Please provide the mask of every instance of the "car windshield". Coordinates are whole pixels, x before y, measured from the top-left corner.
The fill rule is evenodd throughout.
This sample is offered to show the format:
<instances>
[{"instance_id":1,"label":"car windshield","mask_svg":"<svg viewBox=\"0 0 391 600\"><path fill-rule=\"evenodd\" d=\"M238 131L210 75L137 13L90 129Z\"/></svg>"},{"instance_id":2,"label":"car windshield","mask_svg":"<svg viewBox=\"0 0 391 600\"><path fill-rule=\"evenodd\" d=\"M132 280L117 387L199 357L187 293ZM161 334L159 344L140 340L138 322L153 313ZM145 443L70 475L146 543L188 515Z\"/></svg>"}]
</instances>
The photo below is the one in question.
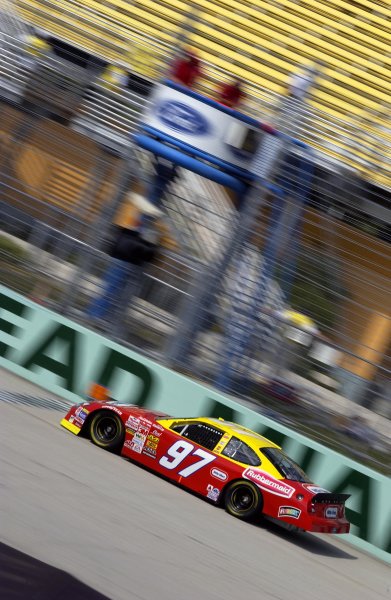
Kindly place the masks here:
<instances>
[{"instance_id":1,"label":"car windshield","mask_svg":"<svg viewBox=\"0 0 391 600\"><path fill-rule=\"evenodd\" d=\"M261 451L285 479L306 483L310 483L311 481L302 469L291 459L283 452L277 448L269 447L271 448L260 448Z\"/></svg>"}]
</instances>

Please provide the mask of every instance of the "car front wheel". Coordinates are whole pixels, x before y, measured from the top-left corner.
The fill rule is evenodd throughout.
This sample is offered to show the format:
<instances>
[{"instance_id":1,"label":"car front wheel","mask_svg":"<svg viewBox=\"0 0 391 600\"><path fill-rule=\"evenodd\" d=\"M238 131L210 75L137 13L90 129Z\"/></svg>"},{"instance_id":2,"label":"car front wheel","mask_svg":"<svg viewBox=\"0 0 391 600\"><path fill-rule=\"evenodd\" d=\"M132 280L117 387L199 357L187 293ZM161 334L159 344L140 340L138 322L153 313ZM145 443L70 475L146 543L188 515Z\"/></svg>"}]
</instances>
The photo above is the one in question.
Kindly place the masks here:
<instances>
[{"instance_id":1,"label":"car front wheel","mask_svg":"<svg viewBox=\"0 0 391 600\"><path fill-rule=\"evenodd\" d=\"M92 418L90 426L90 436L93 443L102 448L114 452L119 451L123 443L124 437L124 426L119 416L114 413L107 411L98 413Z\"/></svg>"},{"instance_id":2,"label":"car front wheel","mask_svg":"<svg viewBox=\"0 0 391 600\"><path fill-rule=\"evenodd\" d=\"M225 494L224 501L226 511L233 516L234 516L243 520L250 520L261 514L263 505L262 495L258 487L251 482L241 480L232 483L228 488Z\"/></svg>"}]
</instances>

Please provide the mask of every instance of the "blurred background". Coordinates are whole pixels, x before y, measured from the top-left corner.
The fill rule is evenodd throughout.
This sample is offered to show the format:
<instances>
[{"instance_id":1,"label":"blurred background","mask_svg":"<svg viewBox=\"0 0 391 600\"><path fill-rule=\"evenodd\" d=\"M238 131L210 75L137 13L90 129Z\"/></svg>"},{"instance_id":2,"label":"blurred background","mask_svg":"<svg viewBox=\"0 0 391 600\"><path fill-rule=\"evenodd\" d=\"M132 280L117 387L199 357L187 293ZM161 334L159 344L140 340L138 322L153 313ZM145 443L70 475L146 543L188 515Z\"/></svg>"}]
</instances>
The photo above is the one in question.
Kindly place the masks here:
<instances>
[{"instance_id":1,"label":"blurred background","mask_svg":"<svg viewBox=\"0 0 391 600\"><path fill-rule=\"evenodd\" d=\"M391 473L390 445L391 391L390 244L391 240L390 7L388 2L328 0L310 1L150 0L0 0L0 266L2 284L175 369L241 399L255 409L385 473ZM233 190L154 154L136 143L157 82L173 76L176 64L190 48L202 70L191 86L193 92L219 101L219 87L237 78L243 90L239 111L284 134L282 146L262 158L270 167L263 187L243 178L245 193Z\"/></svg>"}]
</instances>

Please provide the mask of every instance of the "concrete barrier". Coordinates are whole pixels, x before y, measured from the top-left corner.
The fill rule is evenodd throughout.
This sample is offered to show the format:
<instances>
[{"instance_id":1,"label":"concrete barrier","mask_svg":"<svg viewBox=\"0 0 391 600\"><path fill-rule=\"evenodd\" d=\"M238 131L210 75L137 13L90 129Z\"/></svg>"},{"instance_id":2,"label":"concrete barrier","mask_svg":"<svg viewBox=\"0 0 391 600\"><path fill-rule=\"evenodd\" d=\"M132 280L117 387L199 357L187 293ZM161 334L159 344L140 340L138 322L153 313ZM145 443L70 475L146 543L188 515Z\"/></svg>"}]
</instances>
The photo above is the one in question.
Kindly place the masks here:
<instances>
[{"instance_id":1,"label":"concrete barrier","mask_svg":"<svg viewBox=\"0 0 391 600\"><path fill-rule=\"evenodd\" d=\"M92 331L40 306L0 285L0 365L42 387L69 400L77 402L84 396L91 382L97 382L109 387L114 398L120 401L156 408L170 414L181 416L219 416L242 424L268 437L283 447L304 469L315 482L333 492L344 492L352 494L347 504L347 515L352 524L351 533L345 538L353 544L381 559L391 563L391 479L384 476L307 438L280 424L251 410L205 386L201 385L111 341Z\"/></svg>"}]
</instances>

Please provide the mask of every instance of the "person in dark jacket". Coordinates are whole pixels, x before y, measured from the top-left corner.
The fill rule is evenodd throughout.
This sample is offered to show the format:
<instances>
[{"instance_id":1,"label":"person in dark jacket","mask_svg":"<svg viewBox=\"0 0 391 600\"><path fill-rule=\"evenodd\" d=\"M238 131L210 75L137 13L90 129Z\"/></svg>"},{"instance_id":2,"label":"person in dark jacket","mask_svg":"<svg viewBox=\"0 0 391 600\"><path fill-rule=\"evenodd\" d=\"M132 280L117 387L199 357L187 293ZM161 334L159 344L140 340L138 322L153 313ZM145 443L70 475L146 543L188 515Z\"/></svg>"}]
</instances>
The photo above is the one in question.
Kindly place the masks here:
<instances>
[{"instance_id":1,"label":"person in dark jacket","mask_svg":"<svg viewBox=\"0 0 391 600\"><path fill-rule=\"evenodd\" d=\"M131 229L117 226L114 235L114 241L109 251L110 256L115 259L138 266L150 261L154 257L155 249L154 245L143 236L138 229Z\"/></svg>"},{"instance_id":2,"label":"person in dark jacket","mask_svg":"<svg viewBox=\"0 0 391 600\"><path fill-rule=\"evenodd\" d=\"M132 229L116 226L114 232L113 241L107 252L113 258L104 278L102 294L92 301L87 313L90 318L109 324L118 324L122 322L124 314L131 298L137 293L145 266L154 259L158 249L156 241L151 236L154 232L152 227L147 232L142 232L137 228Z\"/></svg>"}]
</instances>

